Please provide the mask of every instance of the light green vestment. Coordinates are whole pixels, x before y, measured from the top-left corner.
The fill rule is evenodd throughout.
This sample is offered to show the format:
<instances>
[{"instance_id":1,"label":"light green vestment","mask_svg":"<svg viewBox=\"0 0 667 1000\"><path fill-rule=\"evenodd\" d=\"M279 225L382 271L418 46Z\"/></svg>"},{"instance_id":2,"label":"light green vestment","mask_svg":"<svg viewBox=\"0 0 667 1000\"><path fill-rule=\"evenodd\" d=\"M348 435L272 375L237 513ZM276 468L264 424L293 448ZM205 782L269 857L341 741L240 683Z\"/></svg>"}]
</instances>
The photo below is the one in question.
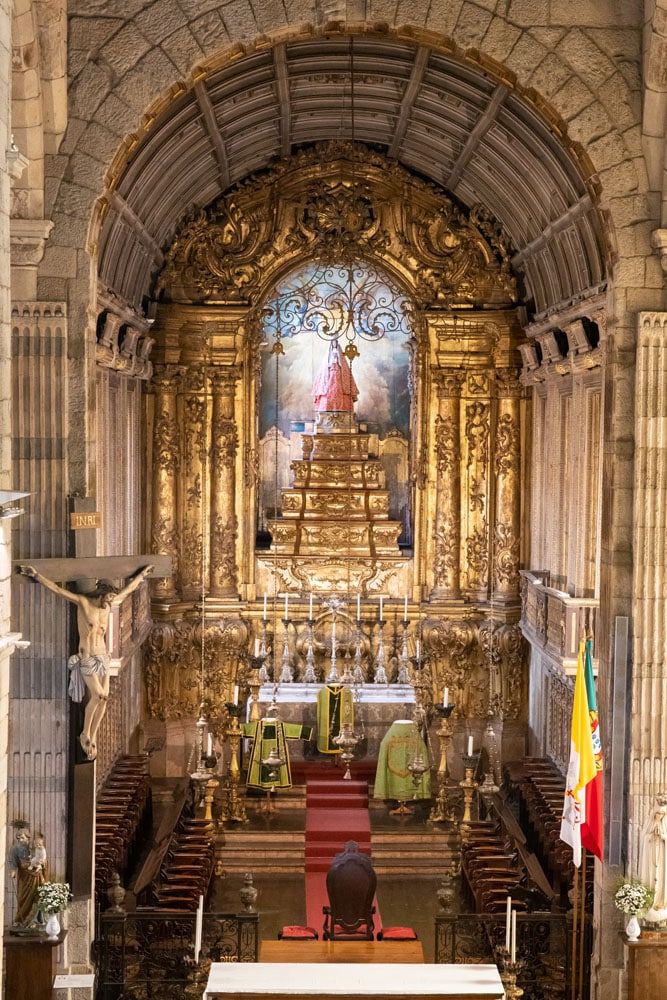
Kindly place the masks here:
<instances>
[{"instance_id":1,"label":"light green vestment","mask_svg":"<svg viewBox=\"0 0 667 1000\"><path fill-rule=\"evenodd\" d=\"M262 719L258 721L245 723L241 727L244 736L253 740L253 744L249 763L247 783L248 787L267 789L291 787L291 774L287 739L311 739L312 727L294 723L283 722L277 719ZM273 780L269 775L269 768L261 762L269 756L272 747L276 747L279 756L283 762Z\"/></svg>"},{"instance_id":2,"label":"light green vestment","mask_svg":"<svg viewBox=\"0 0 667 1000\"><path fill-rule=\"evenodd\" d=\"M407 801L413 799L431 798L431 786L430 769L425 772L415 788L408 766L417 754L421 753L427 764L429 760L427 749L415 723L394 721L385 735L380 745L373 797L386 800Z\"/></svg>"}]
</instances>

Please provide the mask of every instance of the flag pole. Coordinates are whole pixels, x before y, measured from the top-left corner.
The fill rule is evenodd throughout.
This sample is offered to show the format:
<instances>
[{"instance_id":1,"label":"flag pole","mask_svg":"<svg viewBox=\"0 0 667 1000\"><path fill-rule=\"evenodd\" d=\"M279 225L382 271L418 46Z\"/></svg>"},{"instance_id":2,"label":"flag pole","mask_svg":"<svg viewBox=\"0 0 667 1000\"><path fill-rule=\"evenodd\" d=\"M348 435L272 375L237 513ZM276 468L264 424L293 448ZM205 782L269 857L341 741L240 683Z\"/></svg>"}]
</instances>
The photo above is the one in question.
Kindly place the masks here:
<instances>
[{"instance_id":1,"label":"flag pole","mask_svg":"<svg viewBox=\"0 0 667 1000\"><path fill-rule=\"evenodd\" d=\"M585 926L586 904L586 883L587 861L587 849L583 847L582 856L580 906L579 948L578 966L579 984L579 1000L583 999L584 950L585 946Z\"/></svg>"},{"instance_id":2,"label":"flag pole","mask_svg":"<svg viewBox=\"0 0 667 1000\"><path fill-rule=\"evenodd\" d=\"M574 871L573 896L573 904L571 956L571 1000L576 1000L577 966L578 949L577 944L578 900L578 891L579 869L576 865Z\"/></svg>"}]
</instances>

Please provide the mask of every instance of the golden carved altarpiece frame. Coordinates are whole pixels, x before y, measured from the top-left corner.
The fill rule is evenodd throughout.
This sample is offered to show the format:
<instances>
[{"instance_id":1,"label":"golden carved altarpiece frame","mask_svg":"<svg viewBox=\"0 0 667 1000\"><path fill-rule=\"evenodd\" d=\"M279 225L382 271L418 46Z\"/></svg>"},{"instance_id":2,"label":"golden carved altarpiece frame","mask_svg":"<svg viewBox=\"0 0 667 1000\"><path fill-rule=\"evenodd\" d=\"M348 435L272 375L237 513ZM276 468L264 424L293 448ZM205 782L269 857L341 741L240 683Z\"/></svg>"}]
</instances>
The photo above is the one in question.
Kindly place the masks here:
<instances>
[{"instance_id":1,"label":"golden carved altarpiece frame","mask_svg":"<svg viewBox=\"0 0 667 1000\"><path fill-rule=\"evenodd\" d=\"M258 633L263 589L301 591L296 617L305 623L308 591L345 591L349 581L367 597L380 594L410 598L410 619L422 621L433 696L447 683L463 717L521 719L525 700L524 659L518 623L522 509L521 468L526 402L519 380L517 293L509 262L510 254L496 223L478 210L467 211L444 192L369 149L329 143L295 155L258 174L185 220L174 239L158 284L162 298L155 326L155 369L147 412L151 541L155 550L173 556L175 577L157 584L146 670L149 712L160 719L191 717L197 712L201 663L201 597L205 594L206 635L205 656L206 695L216 709L228 698L250 643ZM353 560L333 551L327 561L308 566L306 557L270 557L255 551L258 456L257 425L263 304L282 277L308 261L349 259L351 254L382 269L414 303L412 484L415 492L413 555L408 559ZM304 645L297 626L295 652Z\"/></svg>"}]
</instances>

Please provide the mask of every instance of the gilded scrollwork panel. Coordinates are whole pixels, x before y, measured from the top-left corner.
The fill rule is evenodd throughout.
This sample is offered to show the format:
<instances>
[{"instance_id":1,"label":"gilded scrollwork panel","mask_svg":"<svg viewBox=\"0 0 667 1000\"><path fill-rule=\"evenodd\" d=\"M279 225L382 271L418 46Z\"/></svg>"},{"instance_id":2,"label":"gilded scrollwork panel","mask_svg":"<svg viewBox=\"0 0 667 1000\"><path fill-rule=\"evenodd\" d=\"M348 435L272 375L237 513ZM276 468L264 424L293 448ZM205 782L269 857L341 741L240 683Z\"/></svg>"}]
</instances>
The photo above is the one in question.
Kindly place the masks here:
<instances>
[{"instance_id":1,"label":"gilded scrollwork panel","mask_svg":"<svg viewBox=\"0 0 667 1000\"><path fill-rule=\"evenodd\" d=\"M489 554L488 499L488 486L490 442L491 410L490 401L474 399L466 402L464 434L466 454L466 495L467 501L465 539L465 554L466 588L472 596L485 595L488 587Z\"/></svg>"}]
</instances>

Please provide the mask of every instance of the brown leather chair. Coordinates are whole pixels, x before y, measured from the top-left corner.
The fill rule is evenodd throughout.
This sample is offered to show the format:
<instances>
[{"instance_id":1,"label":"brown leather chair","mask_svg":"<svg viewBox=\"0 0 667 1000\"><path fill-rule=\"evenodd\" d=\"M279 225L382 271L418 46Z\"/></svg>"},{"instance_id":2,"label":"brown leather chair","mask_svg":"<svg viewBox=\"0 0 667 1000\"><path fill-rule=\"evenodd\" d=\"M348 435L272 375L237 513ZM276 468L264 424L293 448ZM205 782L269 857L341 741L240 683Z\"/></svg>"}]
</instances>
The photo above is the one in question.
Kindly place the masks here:
<instances>
[{"instance_id":1,"label":"brown leather chair","mask_svg":"<svg viewBox=\"0 0 667 1000\"><path fill-rule=\"evenodd\" d=\"M377 878L370 858L359 851L358 843L349 840L342 852L334 857L326 877L326 883L329 900L329 906L322 907L325 918L323 933L323 940L373 940L375 908L373 904L376 890Z\"/></svg>"}]
</instances>

